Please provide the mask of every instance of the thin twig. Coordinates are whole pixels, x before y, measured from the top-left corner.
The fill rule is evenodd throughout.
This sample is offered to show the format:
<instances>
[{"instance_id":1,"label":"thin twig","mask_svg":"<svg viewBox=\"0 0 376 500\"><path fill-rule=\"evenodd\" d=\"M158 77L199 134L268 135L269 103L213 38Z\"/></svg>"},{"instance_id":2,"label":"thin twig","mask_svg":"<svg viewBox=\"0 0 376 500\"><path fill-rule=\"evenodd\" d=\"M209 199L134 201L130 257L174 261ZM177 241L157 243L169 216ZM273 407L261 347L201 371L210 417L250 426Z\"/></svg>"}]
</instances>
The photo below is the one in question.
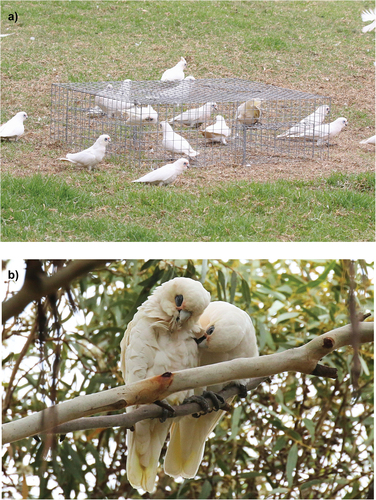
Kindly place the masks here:
<instances>
[{"instance_id":1,"label":"thin twig","mask_svg":"<svg viewBox=\"0 0 376 500\"><path fill-rule=\"evenodd\" d=\"M11 374L3 405L3 413L9 408L11 400L12 395L14 390L13 385L14 380L18 370L20 364L22 360L26 354L30 345L33 341L35 337L35 334L37 326L37 322L35 322L29 335L21 351L17 360L16 361Z\"/></svg>"},{"instance_id":2,"label":"thin twig","mask_svg":"<svg viewBox=\"0 0 376 500\"><path fill-rule=\"evenodd\" d=\"M47 277L41 273L29 273L29 278L26 274L24 284L19 292L3 303L2 310L2 318L3 324L12 317L20 314L30 302L32 302L57 291L60 287L64 287L68 286L70 282L82 275L87 273L99 266L103 264L104 260L77 260L71 262L66 266L51 276Z\"/></svg>"}]
</instances>

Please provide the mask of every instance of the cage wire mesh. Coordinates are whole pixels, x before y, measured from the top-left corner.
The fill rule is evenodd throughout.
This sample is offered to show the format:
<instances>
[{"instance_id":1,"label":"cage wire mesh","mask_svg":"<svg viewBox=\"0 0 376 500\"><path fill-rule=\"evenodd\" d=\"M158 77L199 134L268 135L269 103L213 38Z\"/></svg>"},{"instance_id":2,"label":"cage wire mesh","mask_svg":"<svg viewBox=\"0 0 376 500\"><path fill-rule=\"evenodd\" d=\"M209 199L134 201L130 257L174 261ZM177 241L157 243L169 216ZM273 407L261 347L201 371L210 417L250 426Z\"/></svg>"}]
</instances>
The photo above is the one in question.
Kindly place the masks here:
<instances>
[{"instance_id":1,"label":"cage wire mesh","mask_svg":"<svg viewBox=\"0 0 376 500\"><path fill-rule=\"evenodd\" d=\"M320 121L315 114L307 124L299 123L322 106L331 107L331 98L240 79L187 79L180 81L136 81L52 84L51 95L51 138L71 144L73 149L78 151L89 146L102 134L110 135L111 141L106 154L124 160L126 164L139 167L170 160L188 156L196 166L264 163L307 159L324 160L329 158L327 143L319 140L322 120L329 121L325 115ZM188 141L190 150L184 141Z\"/></svg>"}]
</instances>

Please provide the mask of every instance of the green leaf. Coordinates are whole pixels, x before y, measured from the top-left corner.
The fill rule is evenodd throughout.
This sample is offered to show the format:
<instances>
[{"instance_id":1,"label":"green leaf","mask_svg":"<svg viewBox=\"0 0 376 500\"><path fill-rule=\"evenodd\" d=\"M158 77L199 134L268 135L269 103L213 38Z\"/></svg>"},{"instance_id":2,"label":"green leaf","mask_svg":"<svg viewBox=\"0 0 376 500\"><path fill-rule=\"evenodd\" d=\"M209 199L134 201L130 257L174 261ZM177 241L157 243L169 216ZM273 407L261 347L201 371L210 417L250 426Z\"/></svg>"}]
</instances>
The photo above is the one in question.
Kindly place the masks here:
<instances>
[{"instance_id":1,"label":"green leaf","mask_svg":"<svg viewBox=\"0 0 376 500\"><path fill-rule=\"evenodd\" d=\"M305 418L304 417L303 421L312 438L313 440L315 436L315 425L312 420Z\"/></svg>"},{"instance_id":2,"label":"green leaf","mask_svg":"<svg viewBox=\"0 0 376 500\"><path fill-rule=\"evenodd\" d=\"M239 407L236 407L233 413L231 423L231 434L230 439L236 439L237 436L239 431L239 424L241 415L243 410L242 406L237 406Z\"/></svg>"},{"instance_id":3,"label":"green leaf","mask_svg":"<svg viewBox=\"0 0 376 500\"><path fill-rule=\"evenodd\" d=\"M327 265L323 273L315 280L313 280L300 287L296 290L296 294L300 294L304 292L309 289L314 288L318 286L325 281L325 280L330 272L336 265L336 261L332 261L329 265Z\"/></svg>"},{"instance_id":4,"label":"green leaf","mask_svg":"<svg viewBox=\"0 0 376 500\"><path fill-rule=\"evenodd\" d=\"M370 374L366 361L359 355L359 358L361 366L364 372L368 377Z\"/></svg>"},{"instance_id":5,"label":"green leaf","mask_svg":"<svg viewBox=\"0 0 376 500\"><path fill-rule=\"evenodd\" d=\"M288 313L284 313L277 317L277 321L276 322L277 324L287 320L289 319L296 318L300 315L300 313L294 312L286 312Z\"/></svg>"},{"instance_id":6,"label":"green leaf","mask_svg":"<svg viewBox=\"0 0 376 500\"><path fill-rule=\"evenodd\" d=\"M286 468L286 474L288 482L288 486L291 488L293 481L293 473L295 469L297 463L298 457L298 446L296 442L291 448L288 454Z\"/></svg>"},{"instance_id":7,"label":"green leaf","mask_svg":"<svg viewBox=\"0 0 376 500\"><path fill-rule=\"evenodd\" d=\"M231 473L231 471L227 464L222 460L219 458L217 458L216 461L216 465L226 474L230 475Z\"/></svg>"},{"instance_id":8,"label":"green leaf","mask_svg":"<svg viewBox=\"0 0 376 500\"><path fill-rule=\"evenodd\" d=\"M272 451L274 453L278 452L286 446L288 442L288 438L286 436L282 436L277 439L276 443L273 448Z\"/></svg>"},{"instance_id":9,"label":"green leaf","mask_svg":"<svg viewBox=\"0 0 376 500\"><path fill-rule=\"evenodd\" d=\"M218 280L216 285L217 289L217 297L219 301L222 301L222 294L220 284Z\"/></svg>"},{"instance_id":10,"label":"green leaf","mask_svg":"<svg viewBox=\"0 0 376 500\"><path fill-rule=\"evenodd\" d=\"M249 285L248 284L243 278L242 280L242 292L243 298L245 301L247 305L249 305L251 301Z\"/></svg>"},{"instance_id":11,"label":"green leaf","mask_svg":"<svg viewBox=\"0 0 376 500\"><path fill-rule=\"evenodd\" d=\"M281 293L271 289L265 286L259 286L258 288L257 286L257 291L264 294L272 296L279 300L284 301L286 300L286 296L285 295Z\"/></svg>"},{"instance_id":12,"label":"green leaf","mask_svg":"<svg viewBox=\"0 0 376 500\"><path fill-rule=\"evenodd\" d=\"M212 488L211 483L207 480L205 480L198 497L200 499L205 499L209 498Z\"/></svg>"},{"instance_id":13,"label":"green leaf","mask_svg":"<svg viewBox=\"0 0 376 500\"><path fill-rule=\"evenodd\" d=\"M230 295L230 303L233 304L235 296L237 283L237 274L234 270L231 275Z\"/></svg>"},{"instance_id":14,"label":"green leaf","mask_svg":"<svg viewBox=\"0 0 376 500\"><path fill-rule=\"evenodd\" d=\"M141 272L151 267L152 266L157 265L160 261L161 260L157 260L152 259L145 261L145 262L142 266L140 270L140 272Z\"/></svg>"},{"instance_id":15,"label":"green leaf","mask_svg":"<svg viewBox=\"0 0 376 500\"><path fill-rule=\"evenodd\" d=\"M308 481L305 483L300 484L300 489L305 489L310 488L315 485L322 484L322 480L320 479L313 479L315 480Z\"/></svg>"},{"instance_id":16,"label":"green leaf","mask_svg":"<svg viewBox=\"0 0 376 500\"><path fill-rule=\"evenodd\" d=\"M226 282L225 277L222 271L220 270L218 270L218 278L222 288L223 292L224 301L226 301Z\"/></svg>"},{"instance_id":17,"label":"green leaf","mask_svg":"<svg viewBox=\"0 0 376 500\"><path fill-rule=\"evenodd\" d=\"M285 304L278 300L276 300L276 302L275 300L270 308L269 307L268 313L272 316L274 316L281 308L285 307Z\"/></svg>"}]
</instances>

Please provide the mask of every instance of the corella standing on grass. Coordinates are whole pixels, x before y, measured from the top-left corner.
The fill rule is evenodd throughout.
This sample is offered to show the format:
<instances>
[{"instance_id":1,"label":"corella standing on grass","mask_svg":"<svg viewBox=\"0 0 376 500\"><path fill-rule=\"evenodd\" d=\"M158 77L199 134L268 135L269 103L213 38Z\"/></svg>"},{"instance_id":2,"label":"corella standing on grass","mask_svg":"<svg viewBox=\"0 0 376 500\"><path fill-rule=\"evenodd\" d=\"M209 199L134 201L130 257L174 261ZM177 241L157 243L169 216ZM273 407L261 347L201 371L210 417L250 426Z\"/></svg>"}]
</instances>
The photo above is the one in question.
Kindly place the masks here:
<instances>
[{"instance_id":1,"label":"corella standing on grass","mask_svg":"<svg viewBox=\"0 0 376 500\"><path fill-rule=\"evenodd\" d=\"M188 278L178 277L163 284L141 305L127 328L121 344L121 369L124 381L128 384L170 372L196 367L198 363L198 351L195 339L200 336L201 329L198 323L198 319L210 302L210 295L199 282ZM172 422L154 419L137 422L134 427L134 431L127 430L127 477L132 486L150 492L154 489L159 457ZM167 406L181 403L193 391L182 391L171 395L167 399ZM136 406L126 408L127 413L133 411Z\"/></svg>"},{"instance_id":2,"label":"corella standing on grass","mask_svg":"<svg viewBox=\"0 0 376 500\"><path fill-rule=\"evenodd\" d=\"M187 169L189 165L189 161L185 158L181 158L173 163L165 165L159 168L132 182L145 183L152 184L160 186L165 186L170 184L175 181L178 176Z\"/></svg>"},{"instance_id":3,"label":"corella standing on grass","mask_svg":"<svg viewBox=\"0 0 376 500\"><path fill-rule=\"evenodd\" d=\"M163 133L162 146L167 150L173 153L182 153L192 158L196 157L199 153L194 150L190 145L187 140L180 135L174 132L171 126L166 121L162 121L160 124Z\"/></svg>"},{"instance_id":4,"label":"corella standing on grass","mask_svg":"<svg viewBox=\"0 0 376 500\"><path fill-rule=\"evenodd\" d=\"M23 122L28 116L26 113L21 111L14 116L0 127L0 137L9 139L13 138L17 141L19 137L24 134L24 126Z\"/></svg>"},{"instance_id":5,"label":"corella standing on grass","mask_svg":"<svg viewBox=\"0 0 376 500\"><path fill-rule=\"evenodd\" d=\"M291 135L289 137L298 137L308 139L317 140L317 146L322 145L329 141L329 139L333 138L338 135L345 126L346 128L348 122L346 118L341 117L328 124L322 124L308 129L303 132Z\"/></svg>"},{"instance_id":6,"label":"corella standing on grass","mask_svg":"<svg viewBox=\"0 0 376 500\"><path fill-rule=\"evenodd\" d=\"M111 140L109 135L103 134L96 141L91 147L80 152L72 154L68 153L65 158L59 158L59 160L68 161L78 166L85 167L89 169L89 171L102 161L105 155L106 151L106 147Z\"/></svg>"},{"instance_id":7,"label":"corella standing on grass","mask_svg":"<svg viewBox=\"0 0 376 500\"><path fill-rule=\"evenodd\" d=\"M305 130L312 128L321 124L324 122L325 118L330 112L330 107L327 105L322 105L316 109L313 113L301 120L298 124L293 126L287 131L282 134L278 135L277 138L281 138L286 137L293 136L296 134L304 134Z\"/></svg>"},{"instance_id":8,"label":"corella standing on grass","mask_svg":"<svg viewBox=\"0 0 376 500\"><path fill-rule=\"evenodd\" d=\"M161 78L162 81L166 81L183 80L184 78L184 69L186 68L187 64L186 60L182 57L181 58L181 59L174 67L169 69L164 72Z\"/></svg>"},{"instance_id":9,"label":"corella standing on grass","mask_svg":"<svg viewBox=\"0 0 376 500\"><path fill-rule=\"evenodd\" d=\"M215 124L209 126L204 129L206 130L201 131L202 135L209 141L214 142L219 142L225 145L227 144L225 139L230 136L231 130L226 124L225 120L222 115L217 115Z\"/></svg>"},{"instance_id":10,"label":"corella standing on grass","mask_svg":"<svg viewBox=\"0 0 376 500\"><path fill-rule=\"evenodd\" d=\"M210 303L200 318L200 325L205 335L197 340L199 347L199 362L201 366L228 361L233 359L258 356L258 351L254 327L248 314L235 306L226 302L219 301ZM189 416L174 420L171 430L171 436L164 464L165 472L169 475L175 477L193 478L196 474L202 459L206 440L224 413L220 410L196 418ZM227 384L220 384L207 388L212 391L218 392ZM239 385L245 385L246 379L233 382ZM202 394L203 388L195 390L196 395ZM226 402L231 403L233 397Z\"/></svg>"},{"instance_id":11,"label":"corella standing on grass","mask_svg":"<svg viewBox=\"0 0 376 500\"><path fill-rule=\"evenodd\" d=\"M184 125L192 127L197 127L209 119L210 119L211 113L215 110L217 110L217 106L215 102L209 102L198 108L194 108L186 111L179 115L169 120L169 123L178 122Z\"/></svg>"},{"instance_id":12,"label":"corella standing on grass","mask_svg":"<svg viewBox=\"0 0 376 500\"><path fill-rule=\"evenodd\" d=\"M371 24L367 25L362 28L362 32L368 32L373 30L376 26L376 13L375 9L368 9L370 10L363 11L361 15L363 22L367 22L371 21Z\"/></svg>"},{"instance_id":13,"label":"corella standing on grass","mask_svg":"<svg viewBox=\"0 0 376 500\"><path fill-rule=\"evenodd\" d=\"M367 139L360 141L360 144L371 144L375 145L376 141L376 135L373 136Z\"/></svg>"}]
</instances>

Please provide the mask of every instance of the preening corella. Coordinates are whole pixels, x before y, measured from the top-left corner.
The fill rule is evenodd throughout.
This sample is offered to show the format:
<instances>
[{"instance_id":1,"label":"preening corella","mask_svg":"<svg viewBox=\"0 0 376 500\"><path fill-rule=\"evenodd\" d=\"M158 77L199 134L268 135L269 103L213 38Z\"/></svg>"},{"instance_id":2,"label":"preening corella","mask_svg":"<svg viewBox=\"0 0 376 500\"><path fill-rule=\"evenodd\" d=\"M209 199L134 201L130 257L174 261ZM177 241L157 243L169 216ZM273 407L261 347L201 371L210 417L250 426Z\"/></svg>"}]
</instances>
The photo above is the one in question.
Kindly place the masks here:
<instances>
[{"instance_id":1,"label":"preening corella","mask_svg":"<svg viewBox=\"0 0 376 500\"><path fill-rule=\"evenodd\" d=\"M182 56L180 60L173 68L168 69L164 72L161 78L162 81L184 80L184 69L186 68L187 64L186 60Z\"/></svg>"},{"instance_id":2,"label":"preening corella","mask_svg":"<svg viewBox=\"0 0 376 500\"><path fill-rule=\"evenodd\" d=\"M9 138L7 139L16 138L16 142L20 136L24 134L24 126L23 122L28 116L25 112L21 111L14 116L0 127L0 137L3 138Z\"/></svg>"},{"instance_id":3,"label":"preening corella","mask_svg":"<svg viewBox=\"0 0 376 500\"><path fill-rule=\"evenodd\" d=\"M92 146L80 152L76 153L68 153L65 158L58 158L64 161L68 161L78 166L86 167L90 170L96 166L99 162L103 160L106 152L106 147L111 140L109 135L103 134L98 138Z\"/></svg>"},{"instance_id":4,"label":"preening corella","mask_svg":"<svg viewBox=\"0 0 376 500\"><path fill-rule=\"evenodd\" d=\"M199 340L199 364L202 366L221 362L243 357L257 357L258 353L255 331L251 320L247 313L233 305L222 301L210 303L201 316L199 321L204 334ZM164 464L165 473L174 477L192 478L196 475L203 456L206 440L222 416L224 411L220 411L201 416L197 419L191 416L182 417L174 420L171 430L171 436ZM220 384L206 388L212 391L219 392L226 384ZM203 388L195 390L196 395L203 393ZM237 380L236 384L244 384L247 380ZM233 397L227 401L231 402Z\"/></svg>"},{"instance_id":5,"label":"preening corella","mask_svg":"<svg viewBox=\"0 0 376 500\"><path fill-rule=\"evenodd\" d=\"M186 170L189 165L189 161L185 158L181 158L173 163L167 164L155 170L132 182L147 183L163 186L173 183L180 174Z\"/></svg>"},{"instance_id":6,"label":"preening corella","mask_svg":"<svg viewBox=\"0 0 376 500\"><path fill-rule=\"evenodd\" d=\"M156 289L140 307L127 328L121 344L121 369L126 385L150 377L197 366L198 356L196 337L200 335L201 329L198 323L198 319L210 302L210 295L199 282L188 278L178 277L164 283ZM135 424L134 431L127 430L127 477L133 487L140 488L150 492L154 489L159 456L171 424L169 420L162 422L158 420L143 420ZM172 405L181 403L193 391L181 391L168 397L167 402ZM136 407L127 407L127 412L133 411Z\"/></svg>"},{"instance_id":7,"label":"preening corella","mask_svg":"<svg viewBox=\"0 0 376 500\"><path fill-rule=\"evenodd\" d=\"M237 109L236 115L236 119L241 123L248 126L253 125L259 122L262 116L260 105L261 107L262 102L261 100L256 98L257 99L252 99L245 102L240 105Z\"/></svg>"}]
</instances>

